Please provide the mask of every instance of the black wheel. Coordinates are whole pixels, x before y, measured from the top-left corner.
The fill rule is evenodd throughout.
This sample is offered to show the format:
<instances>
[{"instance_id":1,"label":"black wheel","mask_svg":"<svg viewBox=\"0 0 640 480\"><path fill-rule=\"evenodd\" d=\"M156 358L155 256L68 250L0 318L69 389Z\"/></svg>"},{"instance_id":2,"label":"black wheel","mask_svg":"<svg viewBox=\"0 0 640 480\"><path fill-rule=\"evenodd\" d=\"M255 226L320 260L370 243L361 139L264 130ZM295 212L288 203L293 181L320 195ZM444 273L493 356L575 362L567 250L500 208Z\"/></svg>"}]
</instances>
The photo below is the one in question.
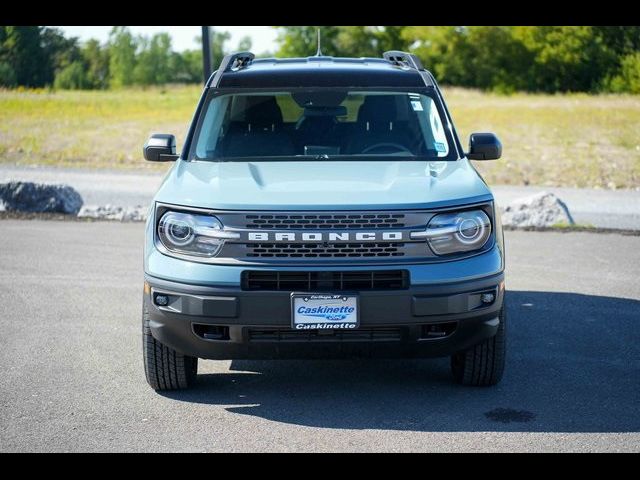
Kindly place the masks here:
<instances>
[{"instance_id":1,"label":"black wheel","mask_svg":"<svg viewBox=\"0 0 640 480\"><path fill-rule=\"evenodd\" d=\"M491 386L499 383L503 375L505 362L506 344L506 306L503 307L499 315L500 324L497 332L495 336L465 351L459 352L455 354L451 357L451 367L454 378L459 384L474 386Z\"/></svg>"},{"instance_id":2,"label":"black wheel","mask_svg":"<svg viewBox=\"0 0 640 480\"><path fill-rule=\"evenodd\" d=\"M198 358L184 355L170 348L153 338L149 325L148 311L146 305L143 308L143 330L142 334L143 344L143 356L146 380L155 391L185 389L194 383L197 375L197 368Z\"/></svg>"}]
</instances>

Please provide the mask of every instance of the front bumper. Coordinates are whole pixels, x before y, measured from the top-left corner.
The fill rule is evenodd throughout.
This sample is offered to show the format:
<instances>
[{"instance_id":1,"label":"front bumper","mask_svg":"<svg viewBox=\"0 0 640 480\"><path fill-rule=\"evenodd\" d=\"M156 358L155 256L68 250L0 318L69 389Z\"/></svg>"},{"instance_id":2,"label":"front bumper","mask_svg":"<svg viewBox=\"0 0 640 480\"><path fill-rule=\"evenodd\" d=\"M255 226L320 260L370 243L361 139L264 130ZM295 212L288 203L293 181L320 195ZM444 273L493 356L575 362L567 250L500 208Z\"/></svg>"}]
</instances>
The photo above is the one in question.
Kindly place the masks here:
<instances>
[{"instance_id":1,"label":"front bumper","mask_svg":"<svg viewBox=\"0 0 640 480\"><path fill-rule=\"evenodd\" d=\"M348 332L295 331L291 329L291 303L289 291L244 291L237 287L198 286L146 276L144 300L149 316L152 335L162 343L186 355L210 359L319 358L354 356L405 357L446 356L469 347L495 335L499 324L498 316L504 300L504 276L503 272L489 276L447 284L413 285L407 290L359 291L360 327ZM489 291L495 292L495 300L489 304L481 304L480 295ZM156 294L166 295L170 300L167 306L156 306L154 299Z\"/></svg>"}]
</instances>

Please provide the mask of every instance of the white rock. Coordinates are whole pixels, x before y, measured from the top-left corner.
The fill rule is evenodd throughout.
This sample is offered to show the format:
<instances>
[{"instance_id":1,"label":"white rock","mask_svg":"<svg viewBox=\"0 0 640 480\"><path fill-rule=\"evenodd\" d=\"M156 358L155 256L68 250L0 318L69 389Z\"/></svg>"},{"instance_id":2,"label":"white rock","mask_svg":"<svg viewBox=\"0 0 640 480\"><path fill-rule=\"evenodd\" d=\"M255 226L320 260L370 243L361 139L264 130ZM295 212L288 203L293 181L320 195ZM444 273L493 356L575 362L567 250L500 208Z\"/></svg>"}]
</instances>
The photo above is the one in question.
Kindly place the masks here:
<instances>
[{"instance_id":1,"label":"white rock","mask_svg":"<svg viewBox=\"0 0 640 480\"><path fill-rule=\"evenodd\" d=\"M82 208L78 214L78 217L83 218L90 218L110 220L114 220L124 222L134 222L145 221L147 216L147 208L139 205L132 207L127 207L108 205L87 205Z\"/></svg>"},{"instance_id":2,"label":"white rock","mask_svg":"<svg viewBox=\"0 0 640 480\"><path fill-rule=\"evenodd\" d=\"M557 224L564 224L573 225L575 223L565 203L552 193L546 192L542 192L534 195L516 200L506 207L502 215L502 222L504 226L521 227L550 227Z\"/></svg>"}]
</instances>

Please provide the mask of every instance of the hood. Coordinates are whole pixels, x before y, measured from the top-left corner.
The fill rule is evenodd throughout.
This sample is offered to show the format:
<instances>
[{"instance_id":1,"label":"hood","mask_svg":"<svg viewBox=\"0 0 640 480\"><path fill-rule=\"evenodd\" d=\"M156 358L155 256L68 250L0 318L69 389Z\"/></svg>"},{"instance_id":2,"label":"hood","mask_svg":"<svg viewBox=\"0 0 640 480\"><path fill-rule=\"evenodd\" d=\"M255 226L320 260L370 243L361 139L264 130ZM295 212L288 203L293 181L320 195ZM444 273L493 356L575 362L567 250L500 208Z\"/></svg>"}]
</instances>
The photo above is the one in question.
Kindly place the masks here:
<instances>
[{"instance_id":1,"label":"hood","mask_svg":"<svg viewBox=\"0 0 640 480\"><path fill-rule=\"evenodd\" d=\"M493 195L467 159L448 162L402 161L290 161L268 162L214 162L200 161L188 162L179 160L167 175L155 197L156 201L173 204L225 210L324 210L431 208L491 200Z\"/></svg>"}]
</instances>

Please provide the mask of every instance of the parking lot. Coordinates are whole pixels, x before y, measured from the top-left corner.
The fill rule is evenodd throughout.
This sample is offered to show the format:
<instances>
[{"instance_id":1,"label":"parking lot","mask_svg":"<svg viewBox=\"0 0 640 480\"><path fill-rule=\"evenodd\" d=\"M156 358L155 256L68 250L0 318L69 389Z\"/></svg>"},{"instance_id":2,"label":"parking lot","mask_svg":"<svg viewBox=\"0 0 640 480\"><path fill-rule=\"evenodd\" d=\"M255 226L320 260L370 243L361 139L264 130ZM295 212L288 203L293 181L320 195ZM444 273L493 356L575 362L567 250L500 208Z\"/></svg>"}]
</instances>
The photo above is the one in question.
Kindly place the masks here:
<instances>
[{"instance_id":1,"label":"parking lot","mask_svg":"<svg viewBox=\"0 0 640 480\"><path fill-rule=\"evenodd\" d=\"M451 383L448 360L242 361L201 361L198 386L188 392L155 393L146 385L142 367L140 329L143 225L95 222L0 220L0 447L0 451L486 451L498 450L529 451L639 451L640 441L640 236L582 233L506 232L509 333L507 368L502 384L492 388L464 388Z\"/></svg>"}]
</instances>

